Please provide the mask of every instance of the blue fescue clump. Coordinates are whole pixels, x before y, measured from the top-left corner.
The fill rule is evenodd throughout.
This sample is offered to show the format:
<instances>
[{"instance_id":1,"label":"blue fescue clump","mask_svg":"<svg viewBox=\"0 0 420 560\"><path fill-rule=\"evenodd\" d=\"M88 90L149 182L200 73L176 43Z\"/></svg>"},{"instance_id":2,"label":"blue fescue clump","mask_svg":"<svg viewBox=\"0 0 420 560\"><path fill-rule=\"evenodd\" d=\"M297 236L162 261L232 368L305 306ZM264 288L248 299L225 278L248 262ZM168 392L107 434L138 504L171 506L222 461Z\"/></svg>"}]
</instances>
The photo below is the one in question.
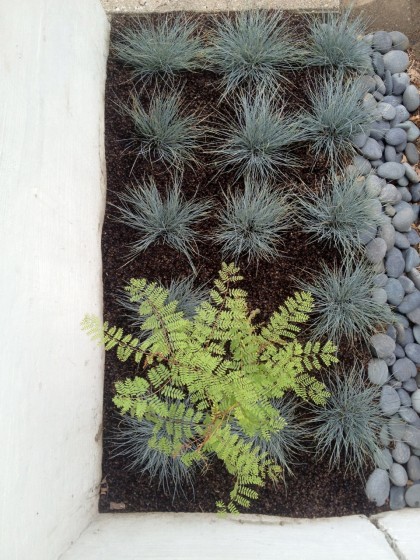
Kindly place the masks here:
<instances>
[{"instance_id":1,"label":"blue fescue clump","mask_svg":"<svg viewBox=\"0 0 420 560\"><path fill-rule=\"evenodd\" d=\"M210 39L211 44L207 51L207 58L212 69L222 76L222 85L225 91L225 95L240 87L263 87L268 90L277 88L279 82L286 80L289 72L303 65L304 57L297 38L293 36L286 20L281 12L258 10L236 12L234 16L223 16L216 21L215 31Z\"/></svg>"},{"instance_id":2,"label":"blue fescue clump","mask_svg":"<svg viewBox=\"0 0 420 560\"><path fill-rule=\"evenodd\" d=\"M204 60L202 43L197 32L197 25L189 18L184 15L167 16L155 23L149 18L138 18L134 28L125 29L118 34L117 39L114 45L114 50L118 58L132 67L133 77L137 80L149 81L157 77L165 79L173 78L175 74L184 71L192 71L201 68Z\"/></svg>"},{"instance_id":3,"label":"blue fescue clump","mask_svg":"<svg viewBox=\"0 0 420 560\"><path fill-rule=\"evenodd\" d=\"M192 260L192 256L196 251L196 242L198 234L194 227L208 215L211 203L205 200L186 199L182 194L179 180L175 179L172 185L168 188L164 197L160 193L153 179L134 186L119 195L121 204L117 207L119 212L117 220L135 230L137 239L131 243L131 254L134 259L154 243L162 243L168 245L180 253L186 256L193 270L195 270Z\"/></svg>"},{"instance_id":4,"label":"blue fescue clump","mask_svg":"<svg viewBox=\"0 0 420 560\"><path fill-rule=\"evenodd\" d=\"M253 183L247 180L243 191L236 190L225 196L225 207L221 210L219 226L214 237L216 242L221 245L223 256L237 260L242 256L250 261L272 260L279 254L282 243L282 234L291 227L292 221L291 206L288 197L280 191L267 183Z\"/></svg>"},{"instance_id":5,"label":"blue fescue clump","mask_svg":"<svg viewBox=\"0 0 420 560\"><path fill-rule=\"evenodd\" d=\"M299 281L299 286L312 294L315 300L315 313L313 331L313 337L318 338L325 336L337 343L344 339L351 341L359 339L366 341L376 328L393 322L393 315L388 304L378 302L371 297L376 286L374 280L376 273L373 268L363 261L356 261L350 258L345 258L341 266L335 265L330 269L324 262L320 273L313 280Z\"/></svg>"},{"instance_id":6,"label":"blue fescue clump","mask_svg":"<svg viewBox=\"0 0 420 560\"><path fill-rule=\"evenodd\" d=\"M362 37L366 34L367 25L362 16L352 17L349 9L340 14L328 12L316 18L309 18L309 35L307 47L308 51L307 61L310 65L333 68L342 71L352 71L361 74L370 73L372 69L371 56L371 47L363 41Z\"/></svg>"},{"instance_id":7,"label":"blue fescue clump","mask_svg":"<svg viewBox=\"0 0 420 560\"><path fill-rule=\"evenodd\" d=\"M293 153L292 149L303 137L299 119L293 115L285 115L276 108L275 98L259 88L255 94L243 94L239 96L234 104L234 117L228 117L221 122L217 138L218 146L213 153L217 156L216 165L221 172L232 168L235 172L237 178L246 177L253 181L265 180L273 176L281 175L282 169L295 167L299 166L299 158Z\"/></svg>"},{"instance_id":8,"label":"blue fescue clump","mask_svg":"<svg viewBox=\"0 0 420 560\"><path fill-rule=\"evenodd\" d=\"M336 74L328 74L317 80L309 89L309 97L310 109L303 114L302 123L306 138L310 141L311 150L317 160L323 157L332 168L346 163L346 158L354 154L353 135L360 133L365 133L369 134L371 123L375 121L378 117L376 109L362 103L362 97L365 92L362 84L359 79L347 79L341 73Z\"/></svg>"},{"instance_id":9,"label":"blue fescue clump","mask_svg":"<svg viewBox=\"0 0 420 560\"><path fill-rule=\"evenodd\" d=\"M319 458L328 457L330 468L339 467L361 473L366 466L372 463L379 450L379 432L384 423L384 418L379 405L380 390L379 386L365 385L363 368L355 366L349 371L343 368L330 375L326 382L330 395L324 407L312 406L314 416L310 421L310 430L316 446L316 453Z\"/></svg>"},{"instance_id":10,"label":"blue fescue clump","mask_svg":"<svg viewBox=\"0 0 420 560\"><path fill-rule=\"evenodd\" d=\"M368 231L375 231L384 221L383 215L378 208L375 200L365 190L365 180L355 173L348 172L341 174L332 171L329 181L323 184L318 192L308 191L299 201L300 210L299 214L301 223L307 232L311 233L311 240L317 242L324 242L329 246L333 246L339 249L343 255L350 255L362 246L363 235Z\"/></svg>"}]
</instances>

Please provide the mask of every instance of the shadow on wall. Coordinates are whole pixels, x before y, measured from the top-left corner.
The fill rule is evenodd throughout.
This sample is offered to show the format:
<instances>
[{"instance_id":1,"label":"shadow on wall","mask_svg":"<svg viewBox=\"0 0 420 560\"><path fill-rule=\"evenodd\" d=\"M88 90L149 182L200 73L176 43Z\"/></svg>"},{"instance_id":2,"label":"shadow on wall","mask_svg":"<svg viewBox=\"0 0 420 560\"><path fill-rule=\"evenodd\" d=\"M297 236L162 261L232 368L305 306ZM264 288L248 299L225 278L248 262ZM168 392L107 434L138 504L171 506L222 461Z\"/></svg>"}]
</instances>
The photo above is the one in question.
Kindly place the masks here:
<instances>
[{"instance_id":1,"label":"shadow on wall","mask_svg":"<svg viewBox=\"0 0 420 560\"><path fill-rule=\"evenodd\" d=\"M414 50L416 58L420 58L420 0L342 0L342 5L347 6L353 3L355 13L363 12L370 22L370 29L390 31L397 30L406 34L410 40L410 45Z\"/></svg>"}]
</instances>

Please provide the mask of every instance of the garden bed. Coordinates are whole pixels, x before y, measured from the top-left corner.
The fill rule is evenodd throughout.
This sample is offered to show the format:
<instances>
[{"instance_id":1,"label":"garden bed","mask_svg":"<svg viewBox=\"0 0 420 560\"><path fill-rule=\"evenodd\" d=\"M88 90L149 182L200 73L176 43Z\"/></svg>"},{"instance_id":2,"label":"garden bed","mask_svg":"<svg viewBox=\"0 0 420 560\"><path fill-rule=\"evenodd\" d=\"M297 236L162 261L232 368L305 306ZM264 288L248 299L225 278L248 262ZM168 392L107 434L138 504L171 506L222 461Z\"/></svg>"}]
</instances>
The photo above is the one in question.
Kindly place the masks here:
<instances>
[{"instance_id":1,"label":"garden bed","mask_svg":"<svg viewBox=\"0 0 420 560\"><path fill-rule=\"evenodd\" d=\"M108 75L106 89L106 151L108 188L106 212L102 238L104 297L104 318L112 324L118 324L130 333L130 325L120 307L121 289L133 278L145 278L150 281L158 280L167 286L172 278L184 278L191 275L191 267L187 258L166 245L154 244L133 260L129 259L127 247L133 240L133 230L116 220L119 196L129 185L153 176L161 195L171 180L171 175L162 163L149 163L146 158L136 158L126 141L136 135L131 118L120 110L121 103L129 103L133 88L130 68L123 65L112 51L108 61ZM117 509L128 511L163 511L206 512L215 511L216 500L227 500L232 486L232 479L218 460L210 462L204 473L197 473L193 487L186 482L176 496L146 474L139 474L128 468L130 460L116 455L112 439L118 430L120 418L112 401L115 393L114 383L133 375L133 364L129 362L122 364L112 352L106 354L105 378L103 479L99 510L105 512ZM368 478L374 467L373 463L366 465L360 476L341 469L330 470L327 458L321 461L308 452L299 455L293 468L293 476L286 474L286 484L268 484L259 492L260 498L252 504L248 512L297 517L321 517L356 513L369 514L388 509L388 505L379 508L366 497L363 480ZM308 280L320 273L323 262L330 266L339 265L342 259L337 249L315 242L302 227L297 226L284 234L281 254L272 262L248 263L246 259L239 260L244 280L241 285L248 293L250 309L260 309L258 321L266 321L284 300L299 289L298 279ZM241 185L232 170L216 175L214 165L215 155L199 149L197 155L199 164L185 169L182 180L182 192L187 199L212 199L213 212L197 226L199 237L197 246L199 257L192 255L197 272L196 284L210 286L220 268L223 258L219 247L208 239L217 226L216 208L223 206L228 187L235 188ZM227 100L220 101L219 83L214 73L202 70L178 75L174 83L183 86L182 99L210 126L217 127L221 119L231 117L233 109ZM280 181L295 195L305 197L310 192L317 192L329 176L329 164L324 158L315 159L306 142L293 150L301 166L294 170L286 169ZM290 114L307 106L309 88L319 76L319 69L311 68L295 72L290 82L286 83L284 93L276 103L279 110L284 104ZM343 341L338 354L341 364L350 369L356 358L366 368L371 356L367 345L352 345ZM133 24L134 20L128 16L113 16L111 40L115 39L115 32ZM293 15L290 21L292 28L303 30L306 22L301 16ZM193 15L202 30L208 27L209 15ZM139 92L140 103L147 105L153 86ZM351 157L345 162L351 164Z\"/></svg>"}]
</instances>

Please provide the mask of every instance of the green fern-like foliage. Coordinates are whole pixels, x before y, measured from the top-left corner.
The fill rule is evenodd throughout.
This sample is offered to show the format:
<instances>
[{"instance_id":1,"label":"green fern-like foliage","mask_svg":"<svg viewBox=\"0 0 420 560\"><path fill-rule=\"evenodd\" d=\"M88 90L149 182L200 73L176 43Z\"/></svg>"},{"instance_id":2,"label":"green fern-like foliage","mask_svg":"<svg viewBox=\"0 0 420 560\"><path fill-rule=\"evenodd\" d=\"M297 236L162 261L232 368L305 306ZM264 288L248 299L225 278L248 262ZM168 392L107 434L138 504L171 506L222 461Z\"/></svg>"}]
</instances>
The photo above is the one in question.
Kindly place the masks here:
<instances>
[{"instance_id":1,"label":"green fern-like foliage","mask_svg":"<svg viewBox=\"0 0 420 560\"><path fill-rule=\"evenodd\" d=\"M201 303L192 318L187 320L174 301L168 301L168 291L157 283L134 278L127 288L132 302L138 305L138 314L144 319L140 327L147 335L139 340L106 323L102 325L95 317L87 316L82 325L93 338L104 344L106 349L116 348L118 358L122 361L132 358L141 368L141 376L117 382L114 402L120 412L153 423L154 429L148 443L150 447L173 457L179 457L187 467L215 456L222 460L227 470L236 479L228 503L217 502L220 512L236 513L240 507L247 507L258 495L256 487L263 486L268 478L277 479L280 473L280 466L252 440L254 435L269 441L271 435L284 427L285 423L272 399L281 399L286 391L292 391L303 399L323 405L329 396L325 386L311 375L313 371L337 362L335 346L330 342L322 345L318 342L298 342L299 325L306 322L313 307L313 298L308 292L297 293L278 308L266 325L257 325L254 319L259 311L250 311L247 302L247 293L236 285L242 279L236 266L223 264L208 300Z\"/></svg>"}]
</instances>

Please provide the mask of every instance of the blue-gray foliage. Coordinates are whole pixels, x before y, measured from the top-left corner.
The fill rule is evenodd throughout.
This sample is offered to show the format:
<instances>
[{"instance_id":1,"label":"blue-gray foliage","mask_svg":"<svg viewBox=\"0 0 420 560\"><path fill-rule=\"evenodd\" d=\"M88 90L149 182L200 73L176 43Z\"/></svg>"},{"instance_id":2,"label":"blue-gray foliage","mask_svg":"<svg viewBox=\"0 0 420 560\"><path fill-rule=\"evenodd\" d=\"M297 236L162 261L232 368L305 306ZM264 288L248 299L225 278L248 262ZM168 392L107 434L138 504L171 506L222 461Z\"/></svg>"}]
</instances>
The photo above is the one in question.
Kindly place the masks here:
<instances>
[{"instance_id":1,"label":"blue-gray foliage","mask_svg":"<svg viewBox=\"0 0 420 560\"><path fill-rule=\"evenodd\" d=\"M130 139L128 146L136 155L135 163L139 157L143 157L152 162L161 162L170 167L182 170L185 165L190 165L197 162L195 155L196 150L200 147L204 134L204 129L200 125L200 119L193 113L188 113L183 110L181 99L182 92L174 92L167 94L153 94L148 109L134 96L132 106L122 106L122 110L132 118L136 136Z\"/></svg>"},{"instance_id":2,"label":"blue-gray foliage","mask_svg":"<svg viewBox=\"0 0 420 560\"><path fill-rule=\"evenodd\" d=\"M172 185L167 189L165 197L162 197L157 188L154 179L150 179L132 187L119 195L121 204L117 206L119 213L117 220L135 230L136 238L131 245L131 256L135 258L150 246L156 243L166 244L186 256L193 270L192 254L196 252L197 231L193 227L208 215L211 204L208 200L188 200L182 195L179 180L175 178Z\"/></svg>"},{"instance_id":3,"label":"blue-gray foliage","mask_svg":"<svg viewBox=\"0 0 420 560\"><path fill-rule=\"evenodd\" d=\"M371 47L361 39L366 34L367 24L362 15L352 17L350 9L340 14L327 12L317 17L309 17L309 36L307 46L308 53L307 58L308 64L318 66L329 67L344 71L353 71L361 74L370 73L372 69L371 56Z\"/></svg>"},{"instance_id":4,"label":"blue-gray foliage","mask_svg":"<svg viewBox=\"0 0 420 560\"><path fill-rule=\"evenodd\" d=\"M230 169L235 170L237 178L244 176L256 181L280 175L285 168L297 167L300 163L298 157L292 152L292 148L304 138L300 125L300 120L294 114L287 115L276 109L275 98L258 88L254 94L244 93L237 98L234 104L234 116L225 118L220 124L217 134L218 147L212 151L217 156L216 165L221 172Z\"/></svg>"},{"instance_id":5,"label":"blue-gray foliage","mask_svg":"<svg viewBox=\"0 0 420 560\"><path fill-rule=\"evenodd\" d=\"M193 71L202 67L204 61L203 46L197 32L197 25L191 19L184 15L162 16L155 24L150 17L137 18L135 27L125 29L119 33L114 46L114 50L118 58L132 67L134 79L147 81L156 77L167 79L172 77L180 71Z\"/></svg>"},{"instance_id":6,"label":"blue-gray foliage","mask_svg":"<svg viewBox=\"0 0 420 560\"><path fill-rule=\"evenodd\" d=\"M372 267L362 260L345 258L340 265L335 265L330 269L324 262L320 273L311 280L298 280L299 287L311 293L315 300L315 315L313 325L313 338L318 339L325 336L337 343L344 338L349 341L362 340L366 341L376 328L393 322L393 315L387 303L380 303L372 299L372 294L376 286L374 280L376 273Z\"/></svg>"},{"instance_id":7,"label":"blue-gray foliage","mask_svg":"<svg viewBox=\"0 0 420 560\"><path fill-rule=\"evenodd\" d=\"M330 246L335 246L345 255L350 255L357 249L361 247L361 241L364 233L376 230L384 221L383 214L379 211L374 199L366 192L364 179L354 173L347 172L340 174L332 171L329 181L323 184L321 188L317 191L308 190L299 200L299 219L305 230L311 234L311 240L325 242Z\"/></svg>"},{"instance_id":8,"label":"blue-gray foliage","mask_svg":"<svg viewBox=\"0 0 420 560\"><path fill-rule=\"evenodd\" d=\"M215 241L221 245L223 256L235 259L246 257L248 261L271 260L278 255L282 242L282 233L291 227L292 219L291 206L287 195L265 182L257 183L246 180L243 191L236 190L225 195L225 205L220 214L220 222L214 237Z\"/></svg>"},{"instance_id":9,"label":"blue-gray foliage","mask_svg":"<svg viewBox=\"0 0 420 560\"><path fill-rule=\"evenodd\" d=\"M222 84L226 94L240 87L263 87L267 89L276 89L279 83L287 79L287 73L301 66L304 60L302 50L296 37L292 35L289 25L282 12L260 10L238 11L234 16L228 15L222 16L216 20L216 28L210 39L210 46L207 50L207 57L211 66L217 73L222 75Z\"/></svg>"},{"instance_id":10,"label":"blue-gray foliage","mask_svg":"<svg viewBox=\"0 0 420 560\"><path fill-rule=\"evenodd\" d=\"M379 432L385 421L379 405L380 390L378 386L366 385L364 380L365 374L362 367L355 366L350 371L342 368L333 373L326 382L330 395L325 407L312 406L313 417L309 422L316 449L316 453L319 458L327 457L331 468L340 467L361 473L367 464L371 464L379 449Z\"/></svg>"},{"instance_id":11,"label":"blue-gray foliage","mask_svg":"<svg viewBox=\"0 0 420 560\"><path fill-rule=\"evenodd\" d=\"M325 75L316 80L309 88L309 97L310 109L305 111L302 115L302 125L307 139L311 145L311 149L316 159L325 158L328 164L335 167L346 162L346 157L353 155L354 149L352 139L355 134L362 133L369 134L371 123L375 121L378 117L376 109L361 103L365 88L359 79L347 79L340 73Z\"/></svg>"}]
</instances>

